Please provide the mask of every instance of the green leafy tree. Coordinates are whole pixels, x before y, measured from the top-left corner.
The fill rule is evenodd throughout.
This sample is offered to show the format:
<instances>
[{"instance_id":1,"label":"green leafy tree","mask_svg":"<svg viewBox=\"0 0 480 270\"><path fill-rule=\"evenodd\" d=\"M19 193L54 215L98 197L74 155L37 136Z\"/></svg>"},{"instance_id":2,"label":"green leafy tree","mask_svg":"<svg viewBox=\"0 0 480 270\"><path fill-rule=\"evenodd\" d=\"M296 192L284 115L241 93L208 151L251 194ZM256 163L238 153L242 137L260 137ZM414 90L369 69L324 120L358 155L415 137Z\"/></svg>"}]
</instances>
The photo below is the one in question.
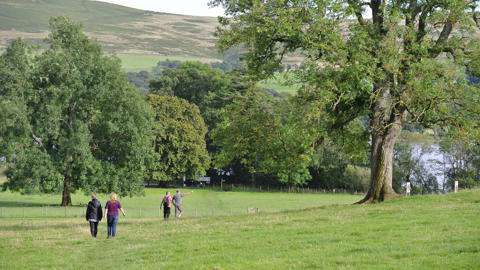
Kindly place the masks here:
<instances>
[{"instance_id":1,"label":"green leafy tree","mask_svg":"<svg viewBox=\"0 0 480 270\"><path fill-rule=\"evenodd\" d=\"M358 203L379 202L397 195L392 187L394 146L404 125L410 121L425 126L438 124L465 132L470 128L478 127L479 91L467 83L466 69L477 69L478 37L474 32L478 24L478 1L451 0L447 1L343 0L213 0L210 4L224 6L226 16L220 19L219 46L223 49L242 44L247 50L245 57L250 73L260 78L268 77L281 67L283 56L290 52L301 53L305 59L299 82L307 86L301 95L317 102L319 110L326 112L323 116L328 130L338 129L361 117L368 119L371 145L370 157L371 175L370 187L365 197ZM364 14L371 14L371 18L366 18Z\"/></svg>"},{"instance_id":2,"label":"green leafy tree","mask_svg":"<svg viewBox=\"0 0 480 270\"><path fill-rule=\"evenodd\" d=\"M219 109L225 106L231 100L230 96L232 91L231 82L230 78L224 74L219 70L211 68L209 65L198 62L185 62L174 68L168 68L164 69L159 79L151 82L151 93L172 95L186 100L198 106L207 126L211 129L220 121L219 114Z\"/></svg>"},{"instance_id":3,"label":"green leafy tree","mask_svg":"<svg viewBox=\"0 0 480 270\"><path fill-rule=\"evenodd\" d=\"M204 175L209 166L210 160L206 147L205 137L207 132L207 128L197 106L183 99L171 96L161 96L152 94L147 96L147 100L153 109L155 117L154 129L154 144L155 154L150 166L149 171L151 179L158 182L170 180L184 176L193 177L200 175Z\"/></svg>"},{"instance_id":4,"label":"green leafy tree","mask_svg":"<svg viewBox=\"0 0 480 270\"><path fill-rule=\"evenodd\" d=\"M308 168L311 162L311 158L315 143L312 129L306 127L305 122L300 120L302 116L298 111L290 109L295 105L293 100L277 99L261 91L250 90L244 95L239 96L223 110L223 120L214 130L212 135L214 144L218 146L220 150L216 157L216 166L225 167L238 160L251 173L253 182L256 173L265 173L275 175L281 182L289 184L302 184L309 180L310 176Z\"/></svg>"},{"instance_id":5,"label":"green leafy tree","mask_svg":"<svg viewBox=\"0 0 480 270\"><path fill-rule=\"evenodd\" d=\"M451 189L454 185L454 181L459 181L459 188L472 188L480 185L480 142L472 138L467 140L462 140L447 138L442 138L439 145L444 153L443 165L446 184Z\"/></svg>"},{"instance_id":6,"label":"green leafy tree","mask_svg":"<svg viewBox=\"0 0 480 270\"><path fill-rule=\"evenodd\" d=\"M0 125L1 145L0 155L5 155L9 165L5 187L26 193L35 192L49 193L62 191L62 205L71 205L71 193L79 189L86 191L95 190L101 192L115 191L123 195L132 194L142 190L147 158L151 152L151 112L147 104L137 90L128 83L117 59L103 54L100 45L90 41L79 26L63 16L50 19L50 33L47 40L49 47L33 56L26 45L20 41L13 42L0 58L0 78L7 83L0 85L0 111L5 112L6 121Z\"/></svg>"}]
</instances>

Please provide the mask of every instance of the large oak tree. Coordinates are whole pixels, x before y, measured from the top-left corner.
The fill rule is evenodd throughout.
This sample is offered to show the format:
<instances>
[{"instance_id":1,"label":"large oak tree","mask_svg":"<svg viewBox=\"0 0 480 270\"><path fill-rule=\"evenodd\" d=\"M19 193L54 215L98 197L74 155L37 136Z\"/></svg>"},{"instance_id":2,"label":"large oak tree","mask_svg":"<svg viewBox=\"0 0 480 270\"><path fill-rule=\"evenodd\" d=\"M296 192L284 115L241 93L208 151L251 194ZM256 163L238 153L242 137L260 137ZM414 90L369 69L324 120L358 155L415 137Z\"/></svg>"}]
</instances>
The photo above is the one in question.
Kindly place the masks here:
<instances>
[{"instance_id":1,"label":"large oak tree","mask_svg":"<svg viewBox=\"0 0 480 270\"><path fill-rule=\"evenodd\" d=\"M241 44L247 51L245 57L251 74L259 78L269 77L281 66L283 57L289 53L301 54L304 58L303 68L298 72L300 81L305 85L299 96L317 104L330 130L340 129L352 121L360 118L367 119L371 138L370 164L371 168L371 184L366 196L358 203L377 202L397 196L392 187L393 157L394 146L405 122L415 122L425 126L440 125L458 133L465 133L478 125L479 90L468 83L468 74L478 74L478 34L476 30L480 24L477 0L221 0L212 0L211 5L222 5L225 9L225 17L220 18L221 26L218 31L220 47L224 49Z\"/></svg>"},{"instance_id":2,"label":"large oak tree","mask_svg":"<svg viewBox=\"0 0 480 270\"><path fill-rule=\"evenodd\" d=\"M0 58L0 156L7 157L8 168L6 188L27 193L41 192L46 193L62 192L62 206L71 205L71 193L77 190L105 192L115 191L123 195L135 193L142 189L145 173L146 161L151 152L152 134L152 115L148 105L138 91L128 83L122 70L118 59L104 54L100 46L87 38L80 26L64 17L51 18L50 24L51 32L47 40L48 47L41 51L33 51L24 41L14 41Z\"/></svg>"}]
</instances>

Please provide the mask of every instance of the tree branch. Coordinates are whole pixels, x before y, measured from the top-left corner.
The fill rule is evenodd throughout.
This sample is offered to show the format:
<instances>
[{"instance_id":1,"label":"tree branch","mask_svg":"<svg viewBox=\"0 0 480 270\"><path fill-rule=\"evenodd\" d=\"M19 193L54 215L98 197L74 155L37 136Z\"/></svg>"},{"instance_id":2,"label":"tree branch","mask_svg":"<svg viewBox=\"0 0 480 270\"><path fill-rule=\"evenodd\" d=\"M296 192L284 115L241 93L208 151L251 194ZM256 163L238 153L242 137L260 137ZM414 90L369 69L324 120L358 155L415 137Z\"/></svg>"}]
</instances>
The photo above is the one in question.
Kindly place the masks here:
<instances>
[{"instance_id":1,"label":"tree branch","mask_svg":"<svg viewBox=\"0 0 480 270\"><path fill-rule=\"evenodd\" d=\"M382 0L371 0L370 5L370 6L372 10L372 19L374 26L375 24L380 32L380 33L384 34L385 31L383 27L384 18L384 14L382 8L381 9L382 4Z\"/></svg>"},{"instance_id":2,"label":"tree branch","mask_svg":"<svg viewBox=\"0 0 480 270\"><path fill-rule=\"evenodd\" d=\"M424 38L427 33L426 32L426 22L428 14L433 10L434 6L434 4L430 2L428 4L424 4L418 8L422 11L421 12L419 19L417 34L416 41L419 42Z\"/></svg>"},{"instance_id":3,"label":"tree branch","mask_svg":"<svg viewBox=\"0 0 480 270\"><path fill-rule=\"evenodd\" d=\"M441 32L435 43L435 45L430 49L429 50L431 57L435 57L439 55L442 52L451 52L451 47L450 49L447 45L448 39L453 29L453 26L455 22L451 15L444 24Z\"/></svg>"},{"instance_id":4,"label":"tree branch","mask_svg":"<svg viewBox=\"0 0 480 270\"><path fill-rule=\"evenodd\" d=\"M356 15L357 20L360 25L366 25L366 22L363 17L362 12L362 7L366 5L369 5L369 3L364 2L360 2L360 3L355 0L348 0L347 2L354 11L355 17Z\"/></svg>"}]
</instances>

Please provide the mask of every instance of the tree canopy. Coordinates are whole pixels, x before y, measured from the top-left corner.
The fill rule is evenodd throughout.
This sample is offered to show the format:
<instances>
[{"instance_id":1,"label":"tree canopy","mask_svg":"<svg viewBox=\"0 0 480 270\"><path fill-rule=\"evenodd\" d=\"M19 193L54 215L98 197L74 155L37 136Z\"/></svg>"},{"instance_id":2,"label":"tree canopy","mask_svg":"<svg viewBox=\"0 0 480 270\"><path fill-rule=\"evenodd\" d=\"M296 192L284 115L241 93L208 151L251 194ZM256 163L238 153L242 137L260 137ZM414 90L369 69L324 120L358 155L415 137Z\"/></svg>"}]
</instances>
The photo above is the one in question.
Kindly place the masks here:
<instances>
[{"instance_id":1,"label":"tree canopy","mask_svg":"<svg viewBox=\"0 0 480 270\"><path fill-rule=\"evenodd\" d=\"M284 99L277 99L266 93L252 88L244 95L238 95L231 104L224 108L222 116L223 121L213 130L212 135L213 141L220 149L216 157L217 167L225 167L233 162L238 161L246 167L253 176L257 173L266 173L276 176L281 182L289 184L303 184L311 178L308 169L310 165L314 142L314 129L308 127L307 123L297 111L291 109L295 106L294 100Z\"/></svg>"},{"instance_id":2,"label":"tree canopy","mask_svg":"<svg viewBox=\"0 0 480 270\"><path fill-rule=\"evenodd\" d=\"M128 83L121 69L119 60L114 57L104 55L99 45L89 40L82 30L81 26L64 17L57 17L50 20L50 33L47 39L48 48L41 51L34 51L22 41L14 41L0 58L0 89L2 118L0 130L1 145L0 155L7 157L8 167L6 188L27 193L36 192L54 192L63 191L62 206L71 204L70 193L80 188L86 191L115 191L123 195L131 194L141 191L145 174L146 161L151 151L151 112L147 104L137 90Z\"/></svg>"},{"instance_id":3,"label":"tree canopy","mask_svg":"<svg viewBox=\"0 0 480 270\"><path fill-rule=\"evenodd\" d=\"M207 126L211 129L220 121L219 114L219 109L226 105L231 100L232 86L230 78L219 70L211 67L209 65L198 62L183 62L177 66L163 69L162 73L158 80L151 81L151 93L166 95L172 95L186 100L198 106Z\"/></svg>"},{"instance_id":4,"label":"tree canopy","mask_svg":"<svg viewBox=\"0 0 480 270\"><path fill-rule=\"evenodd\" d=\"M392 186L393 164L393 149L403 126L407 123L417 123L424 126L440 125L460 134L471 133L478 127L479 103L479 89L468 82L468 75L478 73L478 36L475 32L479 27L478 1L451 0L447 1L396 1L372 0L368 1L348 0L274 0L268 1L252 0L213 0L210 4L224 6L226 16L220 19L221 27L218 31L220 48L242 45L248 51L245 55L249 73L259 78L269 77L280 67L283 57L289 53L301 54L304 58L304 65L298 72L298 81L306 87L299 94L307 101L317 103L317 109L322 111L327 130L338 130L359 119L366 119L369 127L371 148L370 155L371 179L369 191L360 203L381 201L396 196ZM371 19L364 15L371 14Z\"/></svg>"},{"instance_id":5,"label":"tree canopy","mask_svg":"<svg viewBox=\"0 0 480 270\"><path fill-rule=\"evenodd\" d=\"M153 130L154 136L154 148L155 152L149 169L150 179L154 181L164 181L182 177L183 176L194 178L197 176L204 175L210 164L210 158L206 148L206 140L207 128L197 106L183 99L171 96L162 96L151 94L147 96L147 100L153 109L155 121Z\"/></svg>"}]
</instances>

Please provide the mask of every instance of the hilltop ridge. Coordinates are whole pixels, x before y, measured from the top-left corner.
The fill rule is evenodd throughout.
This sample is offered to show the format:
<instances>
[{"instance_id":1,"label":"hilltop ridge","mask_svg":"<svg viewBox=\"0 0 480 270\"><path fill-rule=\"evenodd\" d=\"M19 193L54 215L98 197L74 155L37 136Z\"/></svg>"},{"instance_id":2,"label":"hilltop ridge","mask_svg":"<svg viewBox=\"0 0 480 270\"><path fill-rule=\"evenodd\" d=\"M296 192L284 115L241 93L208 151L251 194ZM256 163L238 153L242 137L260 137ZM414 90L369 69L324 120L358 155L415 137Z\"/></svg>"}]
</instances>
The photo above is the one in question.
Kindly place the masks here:
<instances>
[{"instance_id":1,"label":"hilltop ridge","mask_svg":"<svg viewBox=\"0 0 480 270\"><path fill-rule=\"evenodd\" d=\"M20 37L40 44L47 35L49 18L53 16L67 16L82 24L89 36L98 40L108 52L120 54L132 54L174 56L214 59L219 57L215 44L214 32L217 25L217 19L213 17L203 17L171 14L140 10L108 3L86 0L0 0L0 47L6 46L10 40Z\"/></svg>"}]
</instances>

